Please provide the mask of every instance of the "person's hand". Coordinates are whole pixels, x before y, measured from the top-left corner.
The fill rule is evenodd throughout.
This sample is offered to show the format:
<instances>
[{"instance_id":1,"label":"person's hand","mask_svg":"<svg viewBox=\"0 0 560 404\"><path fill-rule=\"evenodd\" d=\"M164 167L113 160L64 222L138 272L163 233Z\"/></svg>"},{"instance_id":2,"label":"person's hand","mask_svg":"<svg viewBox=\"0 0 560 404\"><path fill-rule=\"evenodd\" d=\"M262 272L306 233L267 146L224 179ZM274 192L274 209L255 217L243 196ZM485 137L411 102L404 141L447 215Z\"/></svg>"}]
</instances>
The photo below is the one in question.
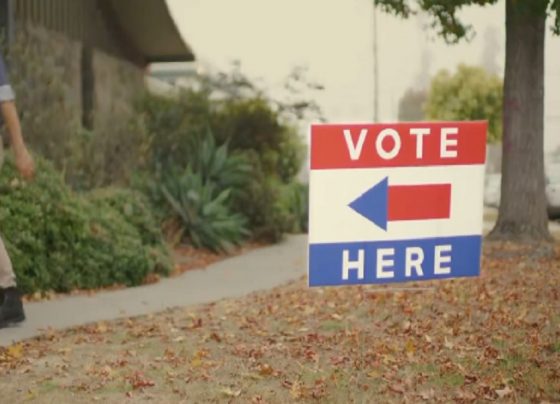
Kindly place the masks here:
<instances>
[{"instance_id":1,"label":"person's hand","mask_svg":"<svg viewBox=\"0 0 560 404\"><path fill-rule=\"evenodd\" d=\"M34 175L35 171L34 161L26 147L22 145L22 147L15 149L15 163L18 170L24 179L32 179Z\"/></svg>"}]
</instances>

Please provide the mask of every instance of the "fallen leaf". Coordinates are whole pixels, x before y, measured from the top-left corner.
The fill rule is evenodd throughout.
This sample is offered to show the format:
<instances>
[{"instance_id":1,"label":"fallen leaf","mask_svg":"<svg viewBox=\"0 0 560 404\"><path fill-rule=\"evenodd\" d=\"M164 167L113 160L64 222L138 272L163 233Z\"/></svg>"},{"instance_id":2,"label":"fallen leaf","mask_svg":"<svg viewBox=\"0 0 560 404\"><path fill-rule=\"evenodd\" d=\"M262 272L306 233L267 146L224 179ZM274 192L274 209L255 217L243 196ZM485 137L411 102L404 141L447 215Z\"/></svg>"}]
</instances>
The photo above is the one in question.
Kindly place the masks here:
<instances>
[{"instance_id":1,"label":"fallen leaf","mask_svg":"<svg viewBox=\"0 0 560 404\"><path fill-rule=\"evenodd\" d=\"M499 389L495 390L496 394L501 398L503 398L509 395L514 391L510 389L509 386L507 386L503 389Z\"/></svg>"},{"instance_id":2,"label":"fallen leaf","mask_svg":"<svg viewBox=\"0 0 560 404\"><path fill-rule=\"evenodd\" d=\"M274 372L274 370L270 365L266 364L261 364L263 365L259 366L259 374L263 376L268 376L273 374Z\"/></svg>"},{"instance_id":3,"label":"fallen leaf","mask_svg":"<svg viewBox=\"0 0 560 404\"><path fill-rule=\"evenodd\" d=\"M292 398L297 399L301 398L302 396L302 392L301 385L299 381L297 381L293 383L290 389L290 394Z\"/></svg>"},{"instance_id":4,"label":"fallen leaf","mask_svg":"<svg viewBox=\"0 0 560 404\"><path fill-rule=\"evenodd\" d=\"M10 357L14 359L18 359L22 357L23 355L23 345L21 344L14 344L7 348L7 353Z\"/></svg>"},{"instance_id":5,"label":"fallen leaf","mask_svg":"<svg viewBox=\"0 0 560 404\"><path fill-rule=\"evenodd\" d=\"M230 388L224 388L220 390L222 394L228 397L239 397L241 393L241 390L233 390Z\"/></svg>"},{"instance_id":6,"label":"fallen leaf","mask_svg":"<svg viewBox=\"0 0 560 404\"><path fill-rule=\"evenodd\" d=\"M407 354L411 355L415 353L416 349L414 343L412 339L408 339L405 345L405 349L407 353Z\"/></svg>"},{"instance_id":7,"label":"fallen leaf","mask_svg":"<svg viewBox=\"0 0 560 404\"><path fill-rule=\"evenodd\" d=\"M396 392L402 394L405 392L405 388L403 384L399 383L393 383L388 386L391 391Z\"/></svg>"}]
</instances>

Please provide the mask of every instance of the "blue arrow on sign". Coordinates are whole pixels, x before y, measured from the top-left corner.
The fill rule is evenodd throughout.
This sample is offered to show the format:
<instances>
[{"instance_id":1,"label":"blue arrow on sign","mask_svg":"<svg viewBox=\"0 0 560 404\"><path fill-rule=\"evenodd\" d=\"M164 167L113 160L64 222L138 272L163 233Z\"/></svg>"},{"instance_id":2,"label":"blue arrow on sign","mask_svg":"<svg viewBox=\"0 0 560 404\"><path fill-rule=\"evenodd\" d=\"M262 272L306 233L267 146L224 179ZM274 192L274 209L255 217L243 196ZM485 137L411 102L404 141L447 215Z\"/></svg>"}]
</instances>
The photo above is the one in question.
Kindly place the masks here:
<instances>
[{"instance_id":1,"label":"blue arrow on sign","mask_svg":"<svg viewBox=\"0 0 560 404\"><path fill-rule=\"evenodd\" d=\"M387 231L387 223L391 221L414 220L445 219L450 218L451 190L451 184L424 184L388 186L388 177L386 177L349 204L349 207L382 229Z\"/></svg>"},{"instance_id":2,"label":"blue arrow on sign","mask_svg":"<svg viewBox=\"0 0 560 404\"><path fill-rule=\"evenodd\" d=\"M349 204L349 207L385 231L387 230L388 214L388 177L386 177Z\"/></svg>"}]
</instances>

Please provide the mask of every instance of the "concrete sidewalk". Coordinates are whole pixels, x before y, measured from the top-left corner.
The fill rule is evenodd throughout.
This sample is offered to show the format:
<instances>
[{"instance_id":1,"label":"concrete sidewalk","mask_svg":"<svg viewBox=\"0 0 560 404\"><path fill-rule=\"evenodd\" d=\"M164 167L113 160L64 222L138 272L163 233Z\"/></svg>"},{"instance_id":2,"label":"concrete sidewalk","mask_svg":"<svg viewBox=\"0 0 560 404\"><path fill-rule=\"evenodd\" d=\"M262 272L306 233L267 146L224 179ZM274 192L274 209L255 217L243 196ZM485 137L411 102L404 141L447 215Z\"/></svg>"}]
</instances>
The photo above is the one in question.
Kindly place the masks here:
<instances>
[{"instance_id":1,"label":"concrete sidewalk","mask_svg":"<svg viewBox=\"0 0 560 404\"><path fill-rule=\"evenodd\" d=\"M225 298L237 297L259 290L269 289L300 277L305 274L307 266L307 235L289 236L284 242L277 245L252 251L243 255L227 259L201 270L189 271L178 277L164 279L155 284L115 291L101 292L92 296L82 296L64 297L58 300L29 303L25 306L27 319L20 327L0 329L0 346L5 346L15 342L41 334L41 330L47 328L62 329L103 320L109 320L158 312L170 308L211 302Z\"/></svg>"}]
</instances>

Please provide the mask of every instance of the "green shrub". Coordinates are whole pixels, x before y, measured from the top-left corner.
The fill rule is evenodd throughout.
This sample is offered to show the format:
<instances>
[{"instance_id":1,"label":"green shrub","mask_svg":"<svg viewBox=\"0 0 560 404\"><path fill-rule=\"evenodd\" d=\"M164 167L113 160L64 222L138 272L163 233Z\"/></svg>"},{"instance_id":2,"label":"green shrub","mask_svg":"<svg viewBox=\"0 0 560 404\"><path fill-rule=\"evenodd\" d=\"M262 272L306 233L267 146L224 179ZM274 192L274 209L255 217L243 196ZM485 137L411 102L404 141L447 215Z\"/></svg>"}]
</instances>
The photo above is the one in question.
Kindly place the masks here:
<instances>
[{"instance_id":1,"label":"green shrub","mask_svg":"<svg viewBox=\"0 0 560 404\"><path fill-rule=\"evenodd\" d=\"M281 202L282 188L282 184L277 178L270 176L266 176L261 173L255 173L255 181L251 182L247 191L239 198L234 202L235 210L241 212L248 220L254 238L260 240L270 242L275 242L279 241L290 226L290 220L288 212L284 209Z\"/></svg>"},{"instance_id":2,"label":"green shrub","mask_svg":"<svg viewBox=\"0 0 560 404\"><path fill-rule=\"evenodd\" d=\"M208 123L212 121L212 105L208 93L186 90L181 93L177 99L163 97L146 93L144 97L137 103L137 109L143 116L150 139L150 155L149 162L151 167L159 171L184 167L190 162L188 157L192 155L193 139L198 135L207 131Z\"/></svg>"},{"instance_id":3,"label":"green shrub","mask_svg":"<svg viewBox=\"0 0 560 404\"><path fill-rule=\"evenodd\" d=\"M426 104L426 114L429 119L442 120L488 120L488 138L489 142L499 141L502 137L502 95L503 89L502 80L495 75L488 73L482 68L460 65L456 73L451 75L446 69L439 72L432 81Z\"/></svg>"},{"instance_id":4,"label":"green shrub","mask_svg":"<svg viewBox=\"0 0 560 404\"><path fill-rule=\"evenodd\" d=\"M175 100L147 94L138 105L139 110L143 113L150 136L151 158L152 166L160 170L173 169L191 164L197 148L196 139L203 138L210 132L215 136L217 144L227 144L231 151L255 151L260 160L260 168L268 175L279 175L286 183L298 173L305 156L305 150L301 139L294 128L284 123L279 115L265 99L259 96L247 99L228 98L215 101L211 99L211 91L185 91Z\"/></svg>"},{"instance_id":5,"label":"green shrub","mask_svg":"<svg viewBox=\"0 0 560 404\"><path fill-rule=\"evenodd\" d=\"M137 190L114 187L92 190L87 196L91 202L98 205L100 209L109 210L114 209L124 217L126 221L137 229L142 243L148 250L151 263L150 265L156 272L167 275L172 267L171 252L163 237L160 223L153 213L151 205L147 196Z\"/></svg>"},{"instance_id":6,"label":"green shrub","mask_svg":"<svg viewBox=\"0 0 560 404\"><path fill-rule=\"evenodd\" d=\"M151 160L156 172L156 183L165 181L167 176L174 177L172 181L178 181L174 173L181 172L188 166L194 174L201 175L205 186L209 181L214 185L214 198L223 190L230 189L226 204L231 207L231 211L239 213L248 219L247 225L254 237L274 241L278 240L283 233L293 228L288 210L281 201L285 186L294 182L304 160L305 152L303 142L294 127L287 124L272 102L258 93L244 95L209 89L198 91L186 91L176 99L165 99L148 95L139 106L143 111L151 138L152 155ZM155 206L169 205L169 198L164 198L158 187L147 186ZM212 98L215 93L220 94L220 98ZM247 171L250 175L247 181Z\"/></svg>"},{"instance_id":7,"label":"green shrub","mask_svg":"<svg viewBox=\"0 0 560 404\"><path fill-rule=\"evenodd\" d=\"M26 292L45 290L66 291L76 288L96 288L116 284L139 285L150 272L158 271L164 273L169 271L169 261L155 253L154 249L163 254L165 250L154 238L156 230L152 228L148 231L144 226L151 227L147 218L143 224L130 222L119 209L111 206L110 198L94 197L76 194L65 184L61 174L54 169L51 164L42 159L37 158L37 176L31 183L20 180L10 156L0 171L0 221L6 245L12 259L20 287Z\"/></svg>"},{"instance_id":8,"label":"green shrub","mask_svg":"<svg viewBox=\"0 0 560 404\"><path fill-rule=\"evenodd\" d=\"M277 149L283 138L283 127L279 119L278 113L273 110L267 100L260 97L246 99L239 99L233 98L222 101L219 108L216 113L216 119L213 124L215 132L219 137L219 141L229 141L233 149L249 150L255 150L262 153L268 150L272 150Z\"/></svg>"},{"instance_id":9,"label":"green shrub","mask_svg":"<svg viewBox=\"0 0 560 404\"><path fill-rule=\"evenodd\" d=\"M73 134L73 140L67 143L71 148L68 155L62 158L49 154L41 154L53 162L57 168L61 169L68 184L77 190L90 190L100 187L129 185L132 175L147 166L150 155L150 140L141 117L133 116L126 120L112 122L110 127L97 127L93 130L81 129ZM32 143L33 148L36 143Z\"/></svg>"},{"instance_id":10,"label":"green shrub","mask_svg":"<svg viewBox=\"0 0 560 404\"><path fill-rule=\"evenodd\" d=\"M309 189L307 184L303 184L295 181L286 185L284 188L281 201L285 210L287 211L290 218L289 223L292 225L287 230L287 232L294 233L304 233L308 231L308 224L309 214L308 209L309 197L308 193Z\"/></svg>"},{"instance_id":11,"label":"green shrub","mask_svg":"<svg viewBox=\"0 0 560 404\"><path fill-rule=\"evenodd\" d=\"M274 111L269 102L261 97L247 99L229 99L222 102L216 112L212 125L213 131L218 138L218 142L228 142L232 150L255 151L260 161L260 169L264 171L265 175L277 175L285 182L289 182L299 171L303 162L305 151L303 143L294 128L284 123L278 112Z\"/></svg>"}]
</instances>

